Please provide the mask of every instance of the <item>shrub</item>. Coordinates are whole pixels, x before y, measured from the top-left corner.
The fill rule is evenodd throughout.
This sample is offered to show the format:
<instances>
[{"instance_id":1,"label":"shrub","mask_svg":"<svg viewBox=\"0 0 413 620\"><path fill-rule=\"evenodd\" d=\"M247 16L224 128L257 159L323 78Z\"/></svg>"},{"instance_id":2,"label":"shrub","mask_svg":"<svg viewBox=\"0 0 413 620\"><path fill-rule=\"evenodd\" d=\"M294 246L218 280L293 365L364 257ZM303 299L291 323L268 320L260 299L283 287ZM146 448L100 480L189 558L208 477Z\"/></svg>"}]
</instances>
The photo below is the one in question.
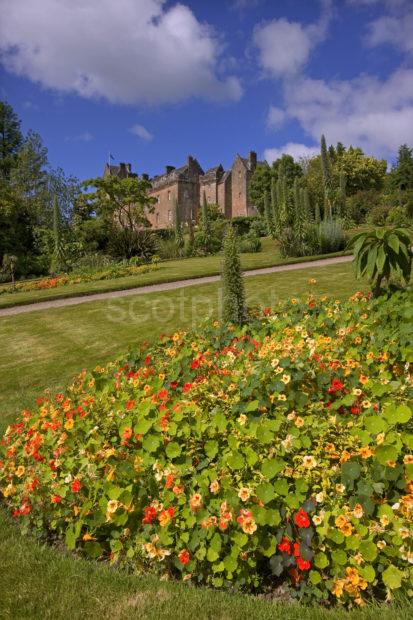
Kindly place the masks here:
<instances>
[{"instance_id":1,"label":"shrub","mask_svg":"<svg viewBox=\"0 0 413 620\"><path fill-rule=\"evenodd\" d=\"M264 219L258 216L239 216L232 218L231 223L234 229L238 236L241 236L249 233L252 225L258 225L262 227L265 232L262 236L266 236L266 227Z\"/></svg>"},{"instance_id":2,"label":"shrub","mask_svg":"<svg viewBox=\"0 0 413 620\"><path fill-rule=\"evenodd\" d=\"M175 259L179 257L180 253L180 249L178 248L174 238L169 239L158 239L156 243L157 253L162 260Z\"/></svg>"},{"instance_id":3,"label":"shrub","mask_svg":"<svg viewBox=\"0 0 413 620\"><path fill-rule=\"evenodd\" d=\"M411 226L413 222L408 216L406 208L399 206L395 206L388 211L388 215L386 220L386 224L398 227L406 227Z\"/></svg>"},{"instance_id":4,"label":"shrub","mask_svg":"<svg viewBox=\"0 0 413 620\"><path fill-rule=\"evenodd\" d=\"M413 353L410 299L404 292L390 298L370 299L357 294L346 304L310 297L301 303L295 300L266 311L247 327L228 329L215 324L187 335L180 331L162 339L157 346L144 347L115 362L81 374L65 392L40 397L32 410L24 410L19 421L7 429L0 451L0 486L5 502L24 530L30 527L45 539L64 540L68 548L95 558L127 563L140 573L151 572L233 590L265 591L281 589L302 600L362 605L367 599L390 599L395 593L406 594L413 588L411 528L413 504L413 448L410 368L406 362Z\"/></svg>"},{"instance_id":5,"label":"shrub","mask_svg":"<svg viewBox=\"0 0 413 620\"><path fill-rule=\"evenodd\" d=\"M373 295L378 296L381 292L381 286L383 282L389 284L391 279L401 277L407 284L410 278L412 260L411 241L407 230L400 228L395 228L386 230L380 229L368 232L364 232L354 236L349 243L349 247L354 250L354 262L357 278L366 277L371 283Z\"/></svg>"},{"instance_id":6,"label":"shrub","mask_svg":"<svg viewBox=\"0 0 413 620\"><path fill-rule=\"evenodd\" d=\"M327 220L320 223L318 227L319 253L321 254L338 252L345 249L346 245L346 240L341 222L337 220Z\"/></svg>"},{"instance_id":7,"label":"shrub","mask_svg":"<svg viewBox=\"0 0 413 620\"><path fill-rule=\"evenodd\" d=\"M251 232L240 239L239 249L241 253L259 253L262 249L262 245L260 237Z\"/></svg>"},{"instance_id":8,"label":"shrub","mask_svg":"<svg viewBox=\"0 0 413 620\"><path fill-rule=\"evenodd\" d=\"M389 204L381 205L379 204L372 208L368 214L366 218L367 223L378 226L385 226L391 208Z\"/></svg>"}]
</instances>

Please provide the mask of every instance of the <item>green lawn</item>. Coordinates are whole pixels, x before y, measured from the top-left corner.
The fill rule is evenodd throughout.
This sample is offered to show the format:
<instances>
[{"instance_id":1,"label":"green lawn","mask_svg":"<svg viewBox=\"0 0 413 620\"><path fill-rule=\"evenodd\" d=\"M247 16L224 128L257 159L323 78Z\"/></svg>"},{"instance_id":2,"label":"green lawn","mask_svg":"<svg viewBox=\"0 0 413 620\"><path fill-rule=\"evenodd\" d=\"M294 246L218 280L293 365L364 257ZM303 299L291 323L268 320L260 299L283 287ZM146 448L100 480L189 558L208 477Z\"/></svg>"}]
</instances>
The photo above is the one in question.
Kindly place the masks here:
<instances>
[{"instance_id":1,"label":"green lawn","mask_svg":"<svg viewBox=\"0 0 413 620\"><path fill-rule=\"evenodd\" d=\"M397 618L404 620L412 616L412 609L407 603L397 609L369 607L349 614L340 610L306 609L299 605L279 605L244 595L223 594L203 588L193 589L180 584L165 583L150 577L127 576L107 566L81 560L21 536L17 528L1 509L0 514L0 618L60 619L71 618L166 618L271 619L373 619L379 613L383 619ZM210 315L216 316L219 300L219 284L210 284L156 294L150 294L56 309L0 318L0 337L2 344L0 352L0 427L4 427L14 419L19 408L31 405L35 396L48 387L54 389L67 383L77 371L105 361L125 351L130 343L144 339L156 339L162 332L191 327ZM278 300L306 293L309 289L308 278L315 277L318 283L314 288L318 294L329 293L340 298L346 297L361 287L354 279L351 265L344 264L250 278L245 283L250 304L271 305Z\"/></svg>"},{"instance_id":2,"label":"green lawn","mask_svg":"<svg viewBox=\"0 0 413 620\"><path fill-rule=\"evenodd\" d=\"M161 262L156 270L138 275L92 282L86 282L58 287L54 289L29 291L25 292L5 293L0 296L0 309L17 305L22 305L42 301L87 295L104 292L129 289L146 285L177 281L184 279L215 275L220 273L221 265L221 255L206 256ZM293 259L283 259L280 254L278 246L270 237L262 239L263 247L262 252L241 254L242 269L247 270L314 260L320 257L312 257ZM343 254L339 253L329 255L330 257Z\"/></svg>"}]
</instances>

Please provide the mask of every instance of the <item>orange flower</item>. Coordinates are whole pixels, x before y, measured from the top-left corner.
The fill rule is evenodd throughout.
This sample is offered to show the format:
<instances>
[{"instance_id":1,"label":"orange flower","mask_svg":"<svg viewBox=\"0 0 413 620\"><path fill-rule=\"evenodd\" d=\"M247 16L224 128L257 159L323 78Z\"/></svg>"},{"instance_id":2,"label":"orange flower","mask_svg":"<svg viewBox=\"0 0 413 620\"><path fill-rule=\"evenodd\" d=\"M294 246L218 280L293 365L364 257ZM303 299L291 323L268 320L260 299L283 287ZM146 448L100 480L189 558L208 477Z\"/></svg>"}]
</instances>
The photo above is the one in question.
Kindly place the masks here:
<instances>
[{"instance_id":1,"label":"orange flower","mask_svg":"<svg viewBox=\"0 0 413 620\"><path fill-rule=\"evenodd\" d=\"M199 509L202 505L202 498L201 494L197 493L196 493L190 497L190 507L192 511L195 511Z\"/></svg>"},{"instance_id":2,"label":"orange flower","mask_svg":"<svg viewBox=\"0 0 413 620\"><path fill-rule=\"evenodd\" d=\"M366 459L372 456L374 453L369 446L363 446L359 451L360 456L364 459Z\"/></svg>"}]
</instances>

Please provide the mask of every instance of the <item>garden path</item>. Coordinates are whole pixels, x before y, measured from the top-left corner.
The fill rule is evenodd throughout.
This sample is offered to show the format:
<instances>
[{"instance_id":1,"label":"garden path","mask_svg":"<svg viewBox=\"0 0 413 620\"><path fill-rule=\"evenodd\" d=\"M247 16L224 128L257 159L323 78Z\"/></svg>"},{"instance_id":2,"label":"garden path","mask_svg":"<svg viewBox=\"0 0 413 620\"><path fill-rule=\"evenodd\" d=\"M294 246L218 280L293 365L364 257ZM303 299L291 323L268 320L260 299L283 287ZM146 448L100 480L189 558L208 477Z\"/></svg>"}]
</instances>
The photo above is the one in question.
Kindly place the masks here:
<instances>
[{"instance_id":1,"label":"garden path","mask_svg":"<svg viewBox=\"0 0 413 620\"><path fill-rule=\"evenodd\" d=\"M0 309L0 317L28 313L33 311L64 307L113 298L117 298L154 292L159 292L177 289L190 286L218 282L220 279L220 275L193 278L166 283L156 284L139 287L131 289L107 292L54 300L40 302L8 308ZM321 259L308 262L299 262L294 264L282 265L245 271L244 276L248 277L252 276L269 274L273 273L291 271L338 264L351 261L353 256L344 256Z\"/></svg>"}]
</instances>

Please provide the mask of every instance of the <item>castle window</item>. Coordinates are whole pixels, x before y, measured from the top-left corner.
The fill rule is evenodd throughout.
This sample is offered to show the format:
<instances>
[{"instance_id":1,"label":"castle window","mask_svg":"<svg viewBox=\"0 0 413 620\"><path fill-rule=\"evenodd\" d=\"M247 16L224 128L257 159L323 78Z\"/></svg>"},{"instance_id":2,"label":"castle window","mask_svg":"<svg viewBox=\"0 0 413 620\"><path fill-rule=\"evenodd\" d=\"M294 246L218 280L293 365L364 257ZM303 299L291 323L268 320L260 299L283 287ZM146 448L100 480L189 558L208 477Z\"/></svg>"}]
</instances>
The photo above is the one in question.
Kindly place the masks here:
<instances>
[{"instance_id":1,"label":"castle window","mask_svg":"<svg viewBox=\"0 0 413 620\"><path fill-rule=\"evenodd\" d=\"M188 198L189 197L189 193L187 189L185 189L184 192L184 198Z\"/></svg>"},{"instance_id":2,"label":"castle window","mask_svg":"<svg viewBox=\"0 0 413 620\"><path fill-rule=\"evenodd\" d=\"M159 214L157 211L156 216L156 223L158 226L159 222Z\"/></svg>"},{"instance_id":3,"label":"castle window","mask_svg":"<svg viewBox=\"0 0 413 620\"><path fill-rule=\"evenodd\" d=\"M157 202L159 205L160 201L160 197L158 194L157 198Z\"/></svg>"},{"instance_id":4,"label":"castle window","mask_svg":"<svg viewBox=\"0 0 413 620\"><path fill-rule=\"evenodd\" d=\"M171 199L171 193L172 192L168 191L168 201L172 200Z\"/></svg>"},{"instance_id":5,"label":"castle window","mask_svg":"<svg viewBox=\"0 0 413 620\"><path fill-rule=\"evenodd\" d=\"M168 221L171 222L172 220L172 211L170 210L168 210Z\"/></svg>"}]
</instances>

